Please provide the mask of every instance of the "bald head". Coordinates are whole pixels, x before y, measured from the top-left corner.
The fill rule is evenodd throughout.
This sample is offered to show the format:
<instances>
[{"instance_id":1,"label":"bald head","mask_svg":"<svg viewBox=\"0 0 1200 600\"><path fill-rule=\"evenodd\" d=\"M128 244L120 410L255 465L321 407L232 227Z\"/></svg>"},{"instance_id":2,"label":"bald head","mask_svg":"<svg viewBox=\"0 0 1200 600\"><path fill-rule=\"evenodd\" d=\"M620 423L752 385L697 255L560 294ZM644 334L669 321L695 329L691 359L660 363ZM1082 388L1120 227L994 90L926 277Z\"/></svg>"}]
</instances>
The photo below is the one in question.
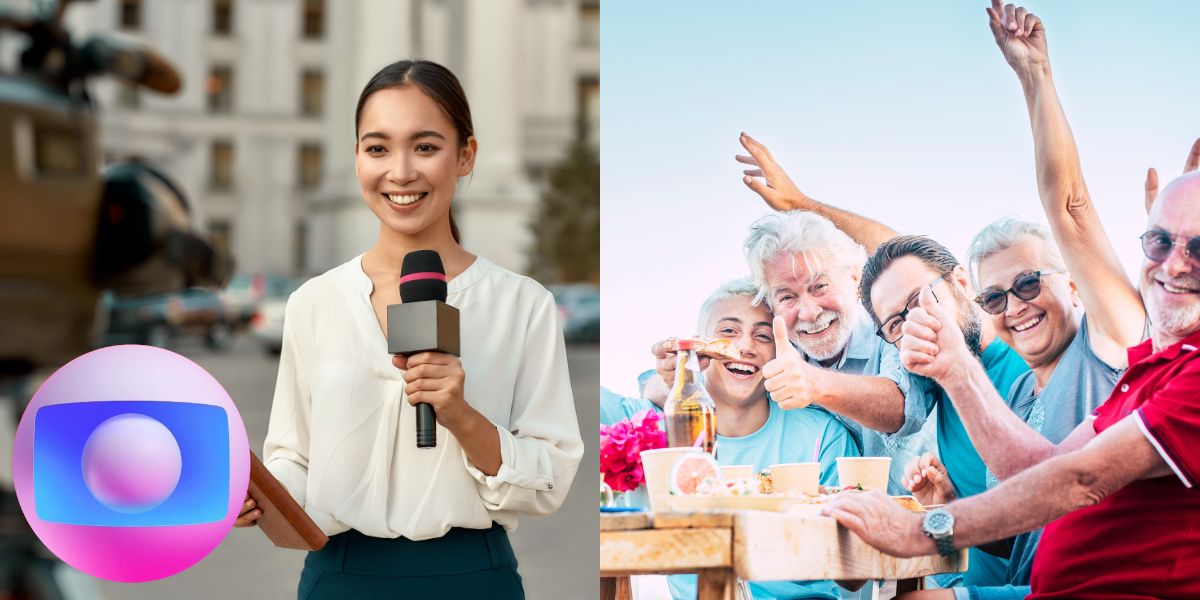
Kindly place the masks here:
<instances>
[{"instance_id":1,"label":"bald head","mask_svg":"<svg viewBox=\"0 0 1200 600\"><path fill-rule=\"evenodd\" d=\"M1153 205L1150 212L1150 223L1153 224L1160 221L1162 211L1166 210L1173 213L1180 210L1200 216L1200 171L1191 171L1171 181L1161 193ZM1173 206L1164 206L1169 203Z\"/></svg>"}]
</instances>

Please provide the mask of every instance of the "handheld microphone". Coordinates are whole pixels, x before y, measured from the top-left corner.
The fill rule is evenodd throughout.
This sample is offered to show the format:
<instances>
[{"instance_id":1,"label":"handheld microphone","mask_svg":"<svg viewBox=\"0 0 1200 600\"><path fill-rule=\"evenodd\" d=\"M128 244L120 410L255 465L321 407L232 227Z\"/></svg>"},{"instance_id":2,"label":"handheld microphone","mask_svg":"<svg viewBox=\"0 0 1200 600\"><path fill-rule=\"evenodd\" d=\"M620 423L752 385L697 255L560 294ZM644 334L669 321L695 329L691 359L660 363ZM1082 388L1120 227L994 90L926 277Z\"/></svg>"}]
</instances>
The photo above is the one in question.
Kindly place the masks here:
<instances>
[{"instance_id":1,"label":"handheld microphone","mask_svg":"<svg viewBox=\"0 0 1200 600\"><path fill-rule=\"evenodd\" d=\"M439 254L432 250L417 250L404 256L399 287L402 303L388 306L388 352L394 355L407 356L423 352L440 352L460 356L459 311L445 303L447 288L444 268ZM431 448L436 446L435 414L431 405L420 402L417 407L417 448Z\"/></svg>"}]
</instances>

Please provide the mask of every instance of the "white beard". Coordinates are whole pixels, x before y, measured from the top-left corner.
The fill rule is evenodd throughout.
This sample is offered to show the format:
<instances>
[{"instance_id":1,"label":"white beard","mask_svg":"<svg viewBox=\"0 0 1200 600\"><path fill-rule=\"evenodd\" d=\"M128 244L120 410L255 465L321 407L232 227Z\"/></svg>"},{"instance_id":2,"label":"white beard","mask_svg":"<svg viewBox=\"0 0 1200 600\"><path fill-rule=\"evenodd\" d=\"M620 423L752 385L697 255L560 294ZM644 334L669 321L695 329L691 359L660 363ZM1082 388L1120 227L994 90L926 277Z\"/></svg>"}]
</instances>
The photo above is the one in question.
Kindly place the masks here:
<instances>
[{"instance_id":1,"label":"white beard","mask_svg":"<svg viewBox=\"0 0 1200 600\"><path fill-rule=\"evenodd\" d=\"M852 329L844 318L839 317L830 327L831 331L822 332L829 336L819 341L808 340L804 338L799 338L798 345L801 351L811 358L820 361L830 360L842 353L848 343Z\"/></svg>"}]
</instances>

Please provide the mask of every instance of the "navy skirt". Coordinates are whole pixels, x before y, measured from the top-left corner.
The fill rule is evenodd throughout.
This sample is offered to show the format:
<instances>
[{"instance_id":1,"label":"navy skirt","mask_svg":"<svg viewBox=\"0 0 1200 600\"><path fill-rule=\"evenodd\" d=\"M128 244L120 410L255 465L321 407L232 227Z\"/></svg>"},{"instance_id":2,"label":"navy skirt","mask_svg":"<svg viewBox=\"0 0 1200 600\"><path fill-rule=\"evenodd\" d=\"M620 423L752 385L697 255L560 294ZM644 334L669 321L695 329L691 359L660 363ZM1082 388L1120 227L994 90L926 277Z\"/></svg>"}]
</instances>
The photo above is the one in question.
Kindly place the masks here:
<instances>
[{"instance_id":1,"label":"navy skirt","mask_svg":"<svg viewBox=\"0 0 1200 600\"><path fill-rule=\"evenodd\" d=\"M332 536L322 550L308 553L299 583L298 600L401 598L464 598L502 600L525 600L515 555L503 528L496 523L489 529L453 528L442 537L423 541L414 541L403 538L390 539L370 537L354 530Z\"/></svg>"}]
</instances>

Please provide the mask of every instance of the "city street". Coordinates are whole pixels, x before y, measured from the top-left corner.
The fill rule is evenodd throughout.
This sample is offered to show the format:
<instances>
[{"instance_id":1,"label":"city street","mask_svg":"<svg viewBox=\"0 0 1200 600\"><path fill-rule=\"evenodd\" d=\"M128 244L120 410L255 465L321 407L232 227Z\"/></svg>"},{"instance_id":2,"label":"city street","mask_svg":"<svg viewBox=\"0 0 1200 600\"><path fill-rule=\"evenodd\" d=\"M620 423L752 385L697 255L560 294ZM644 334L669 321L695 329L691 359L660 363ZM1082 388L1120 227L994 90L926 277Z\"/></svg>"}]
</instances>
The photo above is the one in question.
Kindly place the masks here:
<instances>
[{"instance_id":1,"label":"city street","mask_svg":"<svg viewBox=\"0 0 1200 600\"><path fill-rule=\"evenodd\" d=\"M528 599L592 599L598 597L598 521L597 502L599 351L595 345L567 347L576 405L586 452L572 489L563 507L551 517L523 517L512 537ZM164 581L136 585L99 582L105 597L115 600L171 599L273 599L294 598L305 553L274 548L258 529L235 529L212 554L188 571ZM174 349L201 364L223 384L238 406L247 429L251 448L261 454L276 376L277 358L264 353L250 336L240 335L229 352L217 354L197 342L184 342Z\"/></svg>"}]
</instances>

